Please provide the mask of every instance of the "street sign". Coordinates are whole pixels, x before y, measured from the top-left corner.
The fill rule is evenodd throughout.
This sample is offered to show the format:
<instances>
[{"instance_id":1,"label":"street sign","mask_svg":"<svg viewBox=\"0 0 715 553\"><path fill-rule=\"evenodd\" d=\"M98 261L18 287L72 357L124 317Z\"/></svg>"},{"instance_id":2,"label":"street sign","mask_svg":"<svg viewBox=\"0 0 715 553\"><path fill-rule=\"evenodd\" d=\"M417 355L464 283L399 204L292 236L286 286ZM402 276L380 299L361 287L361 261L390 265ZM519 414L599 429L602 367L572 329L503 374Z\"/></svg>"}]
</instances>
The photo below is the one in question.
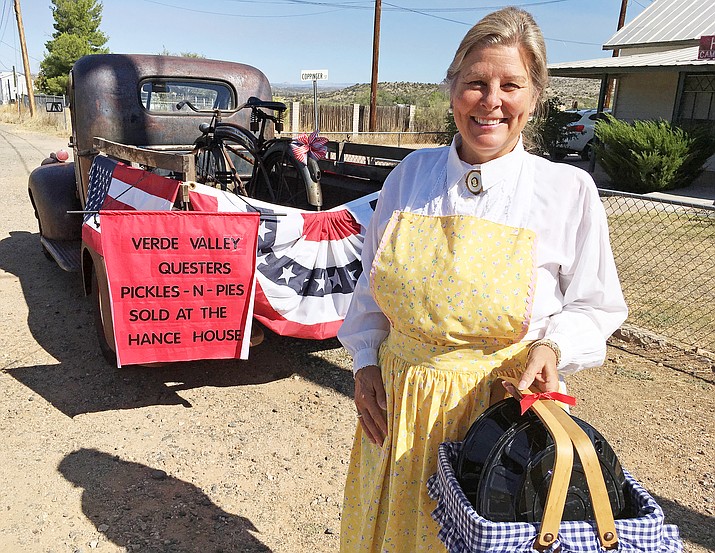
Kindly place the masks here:
<instances>
[{"instance_id":1,"label":"street sign","mask_svg":"<svg viewBox=\"0 0 715 553\"><path fill-rule=\"evenodd\" d=\"M301 70L301 81L307 81L328 80L328 69L324 70Z\"/></svg>"},{"instance_id":2,"label":"street sign","mask_svg":"<svg viewBox=\"0 0 715 553\"><path fill-rule=\"evenodd\" d=\"M56 112L58 113L63 112L63 106L62 102L56 102L52 101L54 102L46 102L46 111L49 112Z\"/></svg>"}]
</instances>

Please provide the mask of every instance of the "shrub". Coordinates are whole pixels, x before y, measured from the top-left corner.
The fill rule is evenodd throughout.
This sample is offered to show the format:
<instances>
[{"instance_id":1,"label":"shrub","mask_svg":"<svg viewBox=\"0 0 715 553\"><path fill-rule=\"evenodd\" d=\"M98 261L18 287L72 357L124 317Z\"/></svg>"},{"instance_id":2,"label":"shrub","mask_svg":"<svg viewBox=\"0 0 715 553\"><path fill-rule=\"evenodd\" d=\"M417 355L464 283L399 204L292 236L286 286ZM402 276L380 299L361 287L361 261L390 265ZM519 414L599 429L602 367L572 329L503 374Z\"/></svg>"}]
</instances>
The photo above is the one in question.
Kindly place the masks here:
<instances>
[{"instance_id":1,"label":"shrub","mask_svg":"<svg viewBox=\"0 0 715 553\"><path fill-rule=\"evenodd\" d=\"M552 96L547 99L542 108L530 121L524 133L525 145L534 153L539 154L547 151L552 157L563 158L564 154L559 154L559 146L575 135L565 127L574 120L573 113L566 112L561 109L562 102L558 96Z\"/></svg>"},{"instance_id":2,"label":"shrub","mask_svg":"<svg viewBox=\"0 0 715 553\"><path fill-rule=\"evenodd\" d=\"M595 134L599 141L594 148L597 159L609 177L614 186L619 190L642 194L650 192L668 190L687 186L702 173L704 163L715 151L715 140L706 131L698 130L687 131L666 121L636 121L631 124L607 115L605 119L596 123Z\"/></svg>"}]
</instances>

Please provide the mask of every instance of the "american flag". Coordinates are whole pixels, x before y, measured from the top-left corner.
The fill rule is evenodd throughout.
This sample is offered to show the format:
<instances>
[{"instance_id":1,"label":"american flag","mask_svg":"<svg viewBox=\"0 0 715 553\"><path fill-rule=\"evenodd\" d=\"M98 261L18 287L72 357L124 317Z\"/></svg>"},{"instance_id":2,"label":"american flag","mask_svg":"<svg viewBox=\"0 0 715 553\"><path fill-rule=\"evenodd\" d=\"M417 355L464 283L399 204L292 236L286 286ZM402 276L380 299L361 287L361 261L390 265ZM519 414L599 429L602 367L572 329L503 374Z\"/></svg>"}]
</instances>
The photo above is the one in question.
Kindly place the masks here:
<instances>
[{"instance_id":1,"label":"american flag","mask_svg":"<svg viewBox=\"0 0 715 553\"><path fill-rule=\"evenodd\" d=\"M113 160L105 156L97 155L94 160L89 172L88 194L85 210L90 213L85 214L82 230L82 240L102 256L100 217L99 210L121 210L166 211L171 209L179 189L180 181L160 176Z\"/></svg>"},{"instance_id":2,"label":"american flag","mask_svg":"<svg viewBox=\"0 0 715 553\"><path fill-rule=\"evenodd\" d=\"M232 211L239 212L258 209L262 214L259 230L257 260L257 286L254 310L254 318L279 335L313 339L323 339L335 336L347 312L357 280L362 271L361 259L364 231L372 215L377 199L377 192L330 210L317 212L299 210L251 199L246 200L229 193L198 184L189 194L193 209L209 211Z\"/></svg>"}]
</instances>

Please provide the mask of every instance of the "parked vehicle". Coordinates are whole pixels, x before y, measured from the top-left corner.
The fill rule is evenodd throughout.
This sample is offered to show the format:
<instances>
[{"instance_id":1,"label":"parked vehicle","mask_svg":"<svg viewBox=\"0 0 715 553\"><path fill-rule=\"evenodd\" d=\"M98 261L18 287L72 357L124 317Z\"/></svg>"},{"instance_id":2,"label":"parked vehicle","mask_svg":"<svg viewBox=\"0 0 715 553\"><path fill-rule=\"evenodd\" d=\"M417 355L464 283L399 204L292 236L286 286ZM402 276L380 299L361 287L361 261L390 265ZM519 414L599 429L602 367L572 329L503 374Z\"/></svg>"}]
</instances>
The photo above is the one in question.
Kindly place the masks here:
<instances>
[{"instance_id":1,"label":"parked vehicle","mask_svg":"<svg viewBox=\"0 0 715 553\"><path fill-rule=\"evenodd\" d=\"M69 99L72 127L70 140L74 161L68 163L63 155L50 156L30 174L28 193L38 221L42 251L63 269L80 273L85 293L93 299L97 335L103 355L111 362L115 357L115 344L105 258L82 240L83 217L87 208L90 169L96 156L100 155L185 182L205 180L207 184L222 187L239 183L238 159L249 162L248 182L258 186L245 192L281 205L306 203L314 210L323 204L319 175L323 171L330 173L340 192L331 196L343 199L345 189L354 194L365 194L379 188L386 175L410 150L370 145L351 145L364 164L343 160L343 143L327 143L327 158L298 167L288 139L274 139L274 126L281 118L265 112L283 112L286 106L273 100L269 82L260 70L245 64L204 59L149 55L100 54L81 57L70 71ZM260 188L261 181L256 179L255 154L269 171L265 189ZM198 111L178 108L178 103L189 100ZM251 345L261 342L262 335L251 336ZM208 157L209 168L202 164Z\"/></svg>"},{"instance_id":2,"label":"parked vehicle","mask_svg":"<svg viewBox=\"0 0 715 553\"><path fill-rule=\"evenodd\" d=\"M105 263L103 257L82 242L83 211L86 207L90 168L95 157L101 152L118 160L185 181L196 181L196 166L193 151L203 117L188 110L181 112L176 109L177 102L190 97L195 104L212 109L232 110L252 97L272 100L270 83L260 70L245 64L205 59L147 55L100 54L84 56L75 63L70 73L69 98L72 128L69 146L73 149L74 161L67 163L55 158L49 158L29 176L28 191L39 225L41 246L47 257L56 261L63 270L81 272L85 293L92 296L95 304L97 334L103 354L110 360L114 355L114 338ZM247 128L250 124L250 111L242 110L225 115L224 122ZM267 139L273 138L273 129L265 129Z\"/></svg>"},{"instance_id":3,"label":"parked vehicle","mask_svg":"<svg viewBox=\"0 0 715 553\"><path fill-rule=\"evenodd\" d=\"M565 143L559 146L555 154L556 159L562 159L568 154L578 154L584 160L589 160L592 152L592 145L594 138L595 122L604 117L603 113L611 113L608 109L600 113L595 109L585 109L581 110L566 110L566 112L572 116L573 121L565 127L568 137Z\"/></svg>"}]
</instances>

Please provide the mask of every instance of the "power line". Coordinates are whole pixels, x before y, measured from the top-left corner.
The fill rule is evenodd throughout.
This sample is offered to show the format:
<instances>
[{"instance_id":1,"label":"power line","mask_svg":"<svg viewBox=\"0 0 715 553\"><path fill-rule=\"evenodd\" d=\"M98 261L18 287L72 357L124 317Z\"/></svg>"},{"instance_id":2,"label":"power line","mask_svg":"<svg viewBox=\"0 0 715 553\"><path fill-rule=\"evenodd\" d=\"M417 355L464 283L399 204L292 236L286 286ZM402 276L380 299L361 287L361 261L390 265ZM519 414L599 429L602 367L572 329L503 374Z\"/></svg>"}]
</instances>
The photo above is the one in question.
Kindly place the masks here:
<instances>
[{"instance_id":1,"label":"power line","mask_svg":"<svg viewBox=\"0 0 715 553\"><path fill-rule=\"evenodd\" d=\"M143 0L146 2L195 13L201 13L209 15L226 16L244 18L291 18L303 16L309 16L320 15L328 13L332 13L339 10L332 10L302 14L284 14L275 15L277 14L265 15L252 15L229 13L206 11L169 4L155 0Z\"/></svg>"},{"instance_id":2,"label":"power line","mask_svg":"<svg viewBox=\"0 0 715 553\"><path fill-rule=\"evenodd\" d=\"M240 14L224 12L215 12L190 8L156 0L143 0L146 2L180 10L210 15L249 18L290 18L302 16L306 17L325 14L345 10L373 10L374 1L363 2L355 0L349 0L344 2L332 1L306 0L227 0L236 3L259 5L271 4L276 5L298 5L322 7L331 7L336 9L308 13L278 14L261 15L251 14ZM450 7L415 9L385 2L383 6L387 6L392 11L402 11L462 25L471 27L475 22L467 22L436 15L432 12L446 13L457 12L492 11L504 7L504 5L483 6L466 8L462 7ZM538 0L530 2L525 2L516 6L522 8L568 2L573 0ZM545 41L592 46L600 46L603 44L590 42L544 37Z\"/></svg>"}]
</instances>

